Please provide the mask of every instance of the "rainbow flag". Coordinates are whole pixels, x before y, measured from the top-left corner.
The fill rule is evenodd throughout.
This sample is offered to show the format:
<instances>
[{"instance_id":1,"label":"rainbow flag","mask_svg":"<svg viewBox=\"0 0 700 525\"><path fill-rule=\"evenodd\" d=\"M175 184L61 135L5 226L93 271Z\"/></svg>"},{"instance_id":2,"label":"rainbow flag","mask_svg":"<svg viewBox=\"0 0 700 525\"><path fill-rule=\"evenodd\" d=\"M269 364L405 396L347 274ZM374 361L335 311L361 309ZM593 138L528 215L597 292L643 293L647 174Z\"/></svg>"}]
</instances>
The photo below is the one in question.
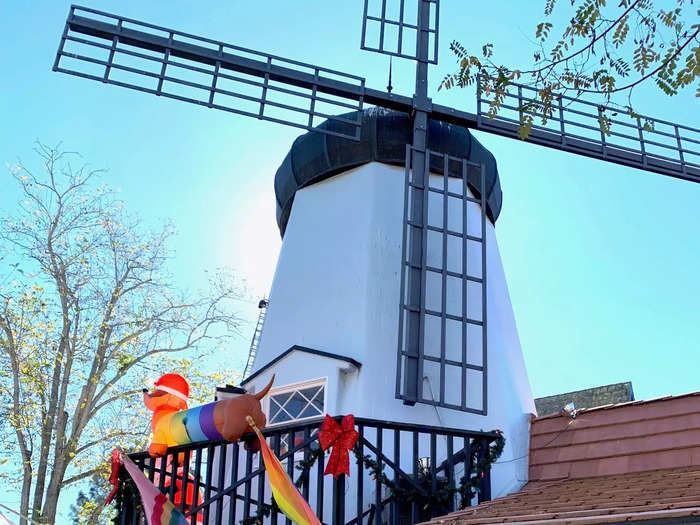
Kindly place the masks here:
<instances>
[{"instance_id":1,"label":"rainbow flag","mask_svg":"<svg viewBox=\"0 0 700 525\"><path fill-rule=\"evenodd\" d=\"M122 460L125 467L131 476L140 494L144 509L147 521L149 525L188 525L188 522L184 515L146 478L141 470L124 454L122 454Z\"/></svg>"},{"instance_id":2,"label":"rainbow flag","mask_svg":"<svg viewBox=\"0 0 700 525\"><path fill-rule=\"evenodd\" d=\"M252 426L257 435L260 442L261 451L274 499L279 507L286 516L298 525L321 525L318 519L289 477L277 458L272 452L257 427Z\"/></svg>"}]
</instances>

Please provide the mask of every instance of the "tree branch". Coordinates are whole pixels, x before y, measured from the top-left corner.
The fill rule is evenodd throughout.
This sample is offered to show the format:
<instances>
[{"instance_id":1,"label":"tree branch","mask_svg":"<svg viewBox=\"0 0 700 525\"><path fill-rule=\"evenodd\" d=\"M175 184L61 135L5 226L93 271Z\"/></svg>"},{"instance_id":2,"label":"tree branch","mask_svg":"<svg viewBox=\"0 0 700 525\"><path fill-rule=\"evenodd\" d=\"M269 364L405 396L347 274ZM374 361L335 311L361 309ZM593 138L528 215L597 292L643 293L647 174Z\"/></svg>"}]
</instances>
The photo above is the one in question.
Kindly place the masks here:
<instances>
[{"instance_id":1,"label":"tree branch","mask_svg":"<svg viewBox=\"0 0 700 525\"><path fill-rule=\"evenodd\" d=\"M98 473L104 470L104 467L100 466L81 473L66 479L59 485L62 489L71 484L86 478Z\"/></svg>"}]
</instances>

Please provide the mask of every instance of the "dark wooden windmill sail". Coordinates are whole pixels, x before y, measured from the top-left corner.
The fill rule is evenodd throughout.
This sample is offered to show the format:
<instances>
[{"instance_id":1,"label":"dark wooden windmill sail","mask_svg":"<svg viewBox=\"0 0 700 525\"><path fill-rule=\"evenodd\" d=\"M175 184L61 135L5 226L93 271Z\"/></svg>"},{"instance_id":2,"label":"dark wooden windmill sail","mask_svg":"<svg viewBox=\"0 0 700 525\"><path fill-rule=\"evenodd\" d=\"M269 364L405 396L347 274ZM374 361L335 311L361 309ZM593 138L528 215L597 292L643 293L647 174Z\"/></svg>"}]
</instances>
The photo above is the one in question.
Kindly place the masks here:
<instances>
[{"instance_id":1,"label":"dark wooden windmill sail","mask_svg":"<svg viewBox=\"0 0 700 525\"><path fill-rule=\"evenodd\" d=\"M483 166L425 149L429 121L441 121L517 139L522 109L535 95L531 87L512 83L498 116L490 120L487 115L488 98L477 92L476 114L433 103L427 94L428 65L437 63L439 28L439 0L400 0L398 19L387 16L387 0L381 0L380 12L371 12L365 0L362 30L362 49L417 61L414 95L406 96L366 87L365 78L284 58L83 7L71 7L53 67L57 71L225 111L355 140L360 138L363 106L370 105L397 110L411 115L413 122L412 144L406 144L406 173L402 276L395 395L406 403L427 403L486 415L487 367L486 243L484 223L488 218ZM634 121L615 118L613 109L563 96L547 125L533 125L527 142L685 180L700 182L700 130L646 116ZM449 236L460 239L465 259L467 242L479 244L484 269L480 276L469 275L464 264L462 273L447 270L444 256L440 267L427 266L425 240L431 229L442 236L444 248ZM430 191L461 200L465 210L470 201L481 206L481 235L471 235L465 226L460 232L428 225L427 204ZM478 330L484 356L480 366L445 359L445 321L455 321ZM462 316L448 314L444 305L445 280L449 277L463 280ZM445 365L462 367L461 404L445 402ZM442 351L439 358L423 351L426 321L438 321L442 331ZM480 372L483 396L482 407L472 407L466 397L466 370ZM441 371L437 397L423 390L423 366L426 361L438 362ZM443 307L427 308L425 286L428 275L442 278ZM473 197L467 191L453 192L447 185L448 176L457 170L465 184L476 177L482 184L470 184ZM477 286L481 313L480 319L467 316L467 286ZM429 181L430 170L444 176L445 186L435 188ZM601 115L614 127L607 135L600 128ZM406 13L408 1L417 3L413 21ZM316 127L328 119L334 124Z\"/></svg>"}]
</instances>

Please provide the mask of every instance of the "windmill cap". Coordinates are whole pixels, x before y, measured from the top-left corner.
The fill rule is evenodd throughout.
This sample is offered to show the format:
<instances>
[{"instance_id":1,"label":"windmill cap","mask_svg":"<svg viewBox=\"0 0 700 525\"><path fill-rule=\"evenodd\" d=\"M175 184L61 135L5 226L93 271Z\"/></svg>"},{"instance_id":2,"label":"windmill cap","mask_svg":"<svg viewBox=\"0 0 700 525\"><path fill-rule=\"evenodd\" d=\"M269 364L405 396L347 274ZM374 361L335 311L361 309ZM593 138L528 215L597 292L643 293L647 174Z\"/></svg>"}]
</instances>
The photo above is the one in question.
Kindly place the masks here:
<instances>
[{"instance_id":1,"label":"windmill cap","mask_svg":"<svg viewBox=\"0 0 700 525\"><path fill-rule=\"evenodd\" d=\"M411 143L413 124L409 114L380 108L371 108L361 111L360 141L356 142L342 137L313 131L303 134L296 139L275 175L275 192L277 208L277 222L282 236L286 228L295 194L298 190L326 179L341 172L372 162L403 166L406 158L406 145ZM467 128L435 120L428 120L427 146L431 151L465 159L485 166L484 189L482 185L480 170L469 166L467 176L469 188L476 197L485 195L487 217L494 224L502 208L502 195L496 161L493 155L473 137ZM318 125L317 129L347 134L352 132L347 123L334 119L330 119ZM442 174L443 164L441 159L434 157L430 159L430 171ZM461 168L452 162L448 173L450 177L462 178ZM340 116L345 120L357 121L359 112L351 112Z\"/></svg>"},{"instance_id":2,"label":"windmill cap","mask_svg":"<svg viewBox=\"0 0 700 525\"><path fill-rule=\"evenodd\" d=\"M186 402L189 394L189 386L186 380L181 375L173 373L168 373L160 377L155 383L155 390L159 390L175 396Z\"/></svg>"}]
</instances>

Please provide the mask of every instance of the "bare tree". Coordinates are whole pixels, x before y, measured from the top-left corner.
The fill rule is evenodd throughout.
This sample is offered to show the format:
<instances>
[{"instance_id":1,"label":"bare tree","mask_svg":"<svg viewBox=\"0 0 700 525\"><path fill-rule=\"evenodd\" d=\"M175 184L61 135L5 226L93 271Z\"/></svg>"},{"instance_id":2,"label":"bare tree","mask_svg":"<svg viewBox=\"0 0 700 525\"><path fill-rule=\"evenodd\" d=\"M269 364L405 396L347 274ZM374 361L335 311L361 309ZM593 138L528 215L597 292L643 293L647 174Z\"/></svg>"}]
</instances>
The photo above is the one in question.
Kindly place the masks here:
<instances>
[{"instance_id":1,"label":"bare tree","mask_svg":"<svg viewBox=\"0 0 700 525\"><path fill-rule=\"evenodd\" d=\"M21 514L41 523L54 523L60 491L66 486L87 479L104 469L105 447L126 446L144 438L148 420L138 414L138 398L146 371L156 368L155 361L178 352L191 351L205 352L235 334L240 320L231 310L239 295L228 277L219 273L210 278L207 292L186 295L177 291L166 268L171 255L167 245L173 229L168 225L149 233L138 220L127 214L113 190L96 184L100 171L70 165L75 155L39 144L36 149L43 165L37 173L20 163L10 169L15 180L21 185L22 197L16 214L0 221L0 255L8 262L0 272L0 400L3 419L8 422L0 431L6 453L21 457L15 480L21 487Z\"/></svg>"}]
</instances>

